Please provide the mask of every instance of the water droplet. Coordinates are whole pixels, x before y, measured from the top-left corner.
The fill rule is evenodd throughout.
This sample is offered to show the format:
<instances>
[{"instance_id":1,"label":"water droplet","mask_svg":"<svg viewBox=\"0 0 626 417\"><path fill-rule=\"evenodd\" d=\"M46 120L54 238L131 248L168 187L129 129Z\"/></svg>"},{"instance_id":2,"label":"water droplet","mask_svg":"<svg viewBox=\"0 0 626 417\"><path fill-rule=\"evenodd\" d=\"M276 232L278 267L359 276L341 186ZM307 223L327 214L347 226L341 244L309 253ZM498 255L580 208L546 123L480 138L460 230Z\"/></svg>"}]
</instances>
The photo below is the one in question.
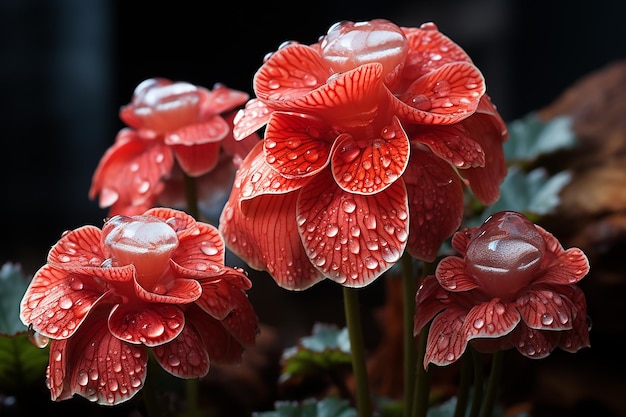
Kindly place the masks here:
<instances>
[{"instance_id":1,"label":"water droplet","mask_svg":"<svg viewBox=\"0 0 626 417\"><path fill-rule=\"evenodd\" d=\"M168 365L175 367L180 366L181 362L180 358L176 355L170 355L167 360Z\"/></svg>"},{"instance_id":2,"label":"water droplet","mask_svg":"<svg viewBox=\"0 0 626 417\"><path fill-rule=\"evenodd\" d=\"M373 257L369 256L365 258L364 264L366 268L372 270L376 269L379 265L378 261Z\"/></svg>"},{"instance_id":3,"label":"water droplet","mask_svg":"<svg viewBox=\"0 0 626 417\"><path fill-rule=\"evenodd\" d=\"M338 234L339 228L337 224L328 224L326 228L326 236L331 238L336 236Z\"/></svg>"},{"instance_id":4,"label":"water droplet","mask_svg":"<svg viewBox=\"0 0 626 417\"><path fill-rule=\"evenodd\" d=\"M352 199L346 199L342 201L342 205L341 206L344 212L349 214L354 212L355 211L357 206L355 201Z\"/></svg>"},{"instance_id":5,"label":"water droplet","mask_svg":"<svg viewBox=\"0 0 626 417\"><path fill-rule=\"evenodd\" d=\"M474 322L472 326L478 330L479 330L483 328L485 323L484 319L481 318L477 318Z\"/></svg>"},{"instance_id":6,"label":"water droplet","mask_svg":"<svg viewBox=\"0 0 626 417\"><path fill-rule=\"evenodd\" d=\"M73 306L73 302L72 301L69 297L62 297L59 301L58 305L59 305L60 308L65 310L69 309Z\"/></svg>"},{"instance_id":7,"label":"water droplet","mask_svg":"<svg viewBox=\"0 0 626 417\"><path fill-rule=\"evenodd\" d=\"M399 260L401 255L400 251L395 248L396 247L386 246L388 247L384 247L381 251L381 255L384 260L389 263L393 263L398 261Z\"/></svg>"},{"instance_id":8,"label":"water droplet","mask_svg":"<svg viewBox=\"0 0 626 417\"><path fill-rule=\"evenodd\" d=\"M48 345L49 341L49 338L40 334L39 332L35 331L32 324L29 324L28 329L28 337L30 342L35 346L39 348L44 348Z\"/></svg>"},{"instance_id":9,"label":"water droplet","mask_svg":"<svg viewBox=\"0 0 626 417\"><path fill-rule=\"evenodd\" d=\"M368 214L366 214L363 218L363 222L366 228L370 230L375 230L377 226L377 224L376 217L372 215Z\"/></svg>"},{"instance_id":10,"label":"water droplet","mask_svg":"<svg viewBox=\"0 0 626 417\"><path fill-rule=\"evenodd\" d=\"M541 317L541 323L546 326L547 326L551 325L554 321L554 317L549 313L544 313Z\"/></svg>"},{"instance_id":11,"label":"water droplet","mask_svg":"<svg viewBox=\"0 0 626 417\"><path fill-rule=\"evenodd\" d=\"M217 246L212 242L207 241L203 241L200 245L200 248L201 252L208 256L212 256L218 254L219 251Z\"/></svg>"},{"instance_id":12,"label":"water droplet","mask_svg":"<svg viewBox=\"0 0 626 417\"><path fill-rule=\"evenodd\" d=\"M419 94L414 96L410 99L408 104L415 108L419 110L426 111L428 111L432 109L432 104L429 98L423 94Z\"/></svg>"}]
</instances>

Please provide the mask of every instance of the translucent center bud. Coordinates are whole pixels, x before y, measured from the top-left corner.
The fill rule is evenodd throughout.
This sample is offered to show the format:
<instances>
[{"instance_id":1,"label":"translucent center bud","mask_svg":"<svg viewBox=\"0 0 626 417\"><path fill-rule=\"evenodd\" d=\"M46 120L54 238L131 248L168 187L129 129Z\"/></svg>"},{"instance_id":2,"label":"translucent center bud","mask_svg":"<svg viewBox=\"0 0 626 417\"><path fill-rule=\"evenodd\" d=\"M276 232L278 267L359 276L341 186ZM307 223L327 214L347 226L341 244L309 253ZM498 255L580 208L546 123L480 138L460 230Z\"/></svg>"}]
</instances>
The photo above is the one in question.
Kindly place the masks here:
<instances>
[{"instance_id":1,"label":"translucent center bud","mask_svg":"<svg viewBox=\"0 0 626 417\"><path fill-rule=\"evenodd\" d=\"M509 299L536 278L545 253L545 244L543 238L533 223L521 214L513 212L501 212L490 217L477 231L467 247L466 258L466 267L468 272L473 275L480 285L479 289L490 296Z\"/></svg>"},{"instance_id":2,"label":"translucent center bud","mask_svg":"<svg viewBox=\"0 0 626 417\"><path fill-rule=\"evenodd\" d=\"M121 265L134 265L136 269L138 282L147 290L152 290L159 280L169 272L169 262L172 254L178 246L178 238L173 228L160 219L150 216L135 216L131 217L118 215L106 222L103 228L102 241L109 248L112 257L116 259Z\"/></svg>"}]
</instances>

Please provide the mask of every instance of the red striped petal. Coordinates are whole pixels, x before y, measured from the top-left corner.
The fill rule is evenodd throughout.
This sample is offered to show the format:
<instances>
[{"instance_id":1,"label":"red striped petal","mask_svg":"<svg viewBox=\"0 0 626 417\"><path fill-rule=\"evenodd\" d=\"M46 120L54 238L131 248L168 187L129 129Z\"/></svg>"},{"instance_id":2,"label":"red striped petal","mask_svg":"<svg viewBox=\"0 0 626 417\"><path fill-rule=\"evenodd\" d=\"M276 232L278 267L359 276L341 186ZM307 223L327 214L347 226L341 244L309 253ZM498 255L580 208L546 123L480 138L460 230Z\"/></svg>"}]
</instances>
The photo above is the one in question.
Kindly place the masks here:
<instances>
[{"instance_id":1,"label":"red striped petal","mask_svg":"<svg viewBox=\"0 0 626 417\"><path fill-rule=\"evenodd\" d=\"M461 331L465 336L469 340L476 338L499 338L511 332L518 324L521 320L520 314L512 304L504 303L497 298L476 305L471 308L464 320L464 323Z\"/></svg>"},{"instance_id":2,"label":"red striped petal","mask_svg":"<svg viewBox=\"0 0 626 417\"><path fill-rule=\"evenodd\" d=\"M169 373L180 378L197 378L205 376L208 372L210 367L210 360L209 355L200 336L195 330L193 326L185 325L185 327L177 338L167 343L153 348L152 351L157 362Z\"/></svg>"},{"instance_id":3,"label":"red striped petal","mask_svg":"<svg viewBox=\"0 0 626 417\"><path fill-rule=\"evenodd\" d=\"M234 139L237 140L241 140L254 133L265 125L269 119L271 112L267 105L258 99L251 99L246 104L244 108L238 111L234 119L233 131Z\"/></svg>"},{"instance_id":4,"label":"red striped petal","mask_svg":"<svg viewBox=\"0 0 626 417\"><path fill-rule=\"evenodd\" d=\"M462 329L466 310L450 307L435 317L430 325L423 364L426 370L430 362L439 366L445 366L454 362L460 358L465 350L467 345L467 340Z\"/></svg>"},{"instance_id":5,"label":"red striped petal","mask_svg":"<svg viewBox=\"0 0 626 417\"><path fill-rule=\"evenodd\" d=\"M51 263L55 263L67 265L79 266L99 267L108 256L103 251L101 244L101 230L94 226L84 226L79 228L65 233L57 243L53 246L48 254L47 261Z\"/></svg>"},{"instance_id":6,"label":"red striped petal","mask_svg":"<svg viewBox=\"0 0 626 417\"><path fill-rule=\"evenodd\" d=\"M119 304L114 307L109 316L108 325L112 334L121 340L135 344L142 344L148 346L157 346L169 342L178 336L182 331L185 324L185 318L183 313L180 308L174 305L166 304L151 304L136 302L132 303Z\"/></svg>"},{"instance_id":7,"label":"red striped petal","mask_svg":"<svg viewBox=\"0 0 626 417\"><path fill-rule=\"evenodd\" d=\"M464 259L454 256L448 256L440 261L436 270L436 277L442 287L451 292L465 292L479 287L479 286L475 279L466 272L466 267Z\"/></svg>"}]
</instances>

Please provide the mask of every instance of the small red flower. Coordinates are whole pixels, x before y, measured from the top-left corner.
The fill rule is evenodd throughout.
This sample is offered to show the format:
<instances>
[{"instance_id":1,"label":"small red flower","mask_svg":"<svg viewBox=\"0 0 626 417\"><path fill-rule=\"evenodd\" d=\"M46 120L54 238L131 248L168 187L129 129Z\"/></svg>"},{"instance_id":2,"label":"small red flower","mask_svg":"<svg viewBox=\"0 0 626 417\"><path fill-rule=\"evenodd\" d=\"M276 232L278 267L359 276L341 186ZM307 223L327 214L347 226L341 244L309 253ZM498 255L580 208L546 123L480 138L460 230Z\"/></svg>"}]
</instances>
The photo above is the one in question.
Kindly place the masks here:
<instances>
[{"instance_id":1,"label":"small red flower","mask_svg":"<svg viewBox=\"0 0 626 417\"><path fill-rule=\"evenodd\" d=\"M93 226L86 226L65 233L50 251L47 263L35 275L22 300L19 318L37 334L50 339L50 357L47 373L47 383L53 400L64 400L76 394L102 404L113 405L130 399L141 389L145 380L149 348L162 368L181 378L202 377L208 373L210 362L238 364L245 348L253 346L258 332L258 319L244 292L252 287L244 271L224 266L225 247L216 227L198 222L184 212L156 207L139 216L116 216L107 221L101 230Z\"/></svg>"},{"instance_id":2,"label":"small red flower","mask_svg":"<svg viewBox=\"0 0 626 417\"><path fill-rule=\"evenodd\" d=\"M481 227L467 228L454 234L452 245L461 256L448 256L439 263L435 275L427 276L416 295L415 335L432 319L428 337L424 364L447 365L457 360L464 352L469 341L478 351L487 352L516 348L522 355L532 358L543 358L558 347L572 353L590 345L585 296L577 284L589 271L589 263L584 253L578 248L564 249L554 236L516 212L500 212L488 218Z\"/></svg>"},{"instance_id":3,"label":"small red flower","mask_svg":"<svg viewBox=\"0 0 626 417\"><path fill-rule=\"evenodd\" d=\"M438 31L432 23L418 28L401 28L381 18L367 22L343 22L332 27L318 43L308 46L293 41L270 55L254 76L255 97L235 117L234 138L242 138L266 125L264 140L243 161L219 225L229 247L255 269L267 270L281 287L302 290L327 277L348 287L362 287L373 281L397 261L405 249L416 258L433 261L441 244L459 227L463 213L463 183L467 184L481 201L490 205L499 197L499 185L507 172L501 144L507 138L506 126L485 93L484 78L462 49Z\"/></svg>"},{"instance_id":4,"label":"small red flower","mask_svg":"<svg viewBox=\"0 0 626 417\"><path fill-rule=\"evenodd\" d=\"M248 94L218 84L211 90L184 82L174 82L161 78L144 80L134 91L131 103L121 108L120 117L128 126L118 133L115 143L106 151L94 173L89 195L93 200L98 194L100 207L110 207L110 215L120 214L131 215L140 214L155 204L164 187L163 181L168 178L176 161L187 175L197 177L210 172L217 164L220 154L220 146L225 139L232 138L232 119L221 117L247 102Z\"/></svg>"}]
</instances>

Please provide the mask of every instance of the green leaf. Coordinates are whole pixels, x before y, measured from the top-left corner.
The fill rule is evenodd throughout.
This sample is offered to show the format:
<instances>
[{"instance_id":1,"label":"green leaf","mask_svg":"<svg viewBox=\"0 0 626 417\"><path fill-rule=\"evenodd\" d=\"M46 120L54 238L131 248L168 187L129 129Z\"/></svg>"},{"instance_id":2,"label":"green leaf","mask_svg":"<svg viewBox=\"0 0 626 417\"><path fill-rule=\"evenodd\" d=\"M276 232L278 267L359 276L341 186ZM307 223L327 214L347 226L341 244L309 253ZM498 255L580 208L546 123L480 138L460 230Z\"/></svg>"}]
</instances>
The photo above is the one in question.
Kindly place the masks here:
<instances>
[{"instance_id":1,"label":"green leaf","mask_svg":"<svg viewBox=\"0 0 626 417\"><path fill-rule=\"evenodd\" d=\"M20 304L30 281L23 274L19 265L10 263L5 263L0 270L0 334L11 335L27 330L24 325L20 320L19 317Z\"/></svg>"},{"instance_id":2,"label":"green leaf","mask_svg":"<svg viewBox=\"0 0 626 417\"><path fill-rule=\"evenodd\" d=\"M347 401L333 397L327 397L321 400L313 399L306 400L301 403L293 402L275 402L275 411L261 412L256 412L252 413L253 417L355 417L357 414L355 409L350 407Z\"/></svg>"},{"instance_id":3,"label":"green leaf","mask_svg":"<svg viewBox=\"0 0 626 417\"><path fill-rule=\"evenodd\" d=\"M545 122L540 119L537 114L533 112L521 119L516 120L508 124L509 138L504 144L503 147L506 160L510 163L518 161L532 161L541 155L551 153L561 149L572 148L576 143L576 138L572 128L572 120L570 116L559 116Z\"/></svg>"},{"instance_id":4,"label":"green leaf","mask_svg":"<svg viewBox=\"0 0 626 417\"><path fill-rule=\"evenodd\" d=\"M30 387L34 382L40 382L45 380L45 372L48 361L49 353L49 348L40 349L34 346L30 341L26 332L22 332L12 336L0 335L0 392L12 392Z\"/></svg>"},{"instance_id":5,"label":"green leaf","mask_svg":"<svg viewBox=\"0 0 626 417\"><path fill-rule=\"evenodd\" d=\"M318 323L314 325L312 336L306 337L300 339L297 346L285 350L282 359L283 367L281 377L281 382L293 377L305 377L305 376L331 372L338 367L351 364L351 359L349 337L347 328L339 330L337 326Z\"/></svg>"}]
</instances>

